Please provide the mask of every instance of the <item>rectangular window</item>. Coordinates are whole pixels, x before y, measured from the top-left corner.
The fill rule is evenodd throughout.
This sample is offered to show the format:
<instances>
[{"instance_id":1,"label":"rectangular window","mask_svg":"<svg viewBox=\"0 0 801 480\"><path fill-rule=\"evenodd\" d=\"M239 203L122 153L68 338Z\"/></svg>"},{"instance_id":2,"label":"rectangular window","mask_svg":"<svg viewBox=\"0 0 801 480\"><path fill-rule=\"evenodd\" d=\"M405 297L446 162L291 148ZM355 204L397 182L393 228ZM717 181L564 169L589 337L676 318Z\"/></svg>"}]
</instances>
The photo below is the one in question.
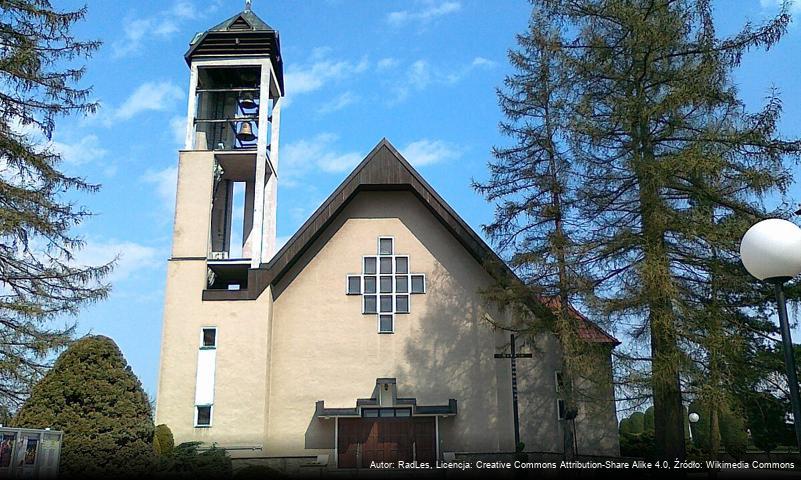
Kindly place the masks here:
<instances>
[{"instance_id":1,"label":"rectangular window","mask_svg":"<svg viewBox=\"0 0 801 480\"><path fill-rule=\"evenodd\" d=\"M364 257L364 274L373 275L377 273L376 268L377 268L376 263L376 257Z\"/></svg>"},{"instance_id":2,"label":"rectangular window","mask_svg":"<svg viewBox=\"0 0 801 480\"><path fill-rule=\"evenodd\" d=\"M425 293L425 277L422 275L411 275L411 293L416 294L420 294Z\"/></svg>"},{"instance_id":3,"label":"rectangular window","mask_svg":"<svg viewBox=\"0 0 801 480\"><path fill-rule=\"evenodd\" d=\"M380 273L383 274L392 274L392 258L388 257L384 258L380 258Z\"/></svg>"},{"instance_id":4,"label":"rectangular window","mask_svg":"<svg viewBox=\"0 0 801 480\"><path fill-rule=\"evenodd\" d=\"M347 294L352 295L359 295L361 292L361 276L348 276Z\"/></svg>"},{"instance_id":5,"label":"rectangular window","mask_svg":"<svg viewBox=\"0 0 801 480\"><path fill-rule=\"evenodd\" d=\"M395 273L405 274L409 273L408 270L408 257L396 257L395 261L396 267Z\"/></svg>"},{"instance_id":6,"label":"rectangular window","mask_svg":"<svg viewBox=\"0 0 801 480\"><path fill-rule=\"evenodd\" d=\"M374 418L378 417L378 409L363 409L362 412L362 416L366 418Z\"/></svg>"},{"instance_id":7,"label":"rectangular window","mask_svg":"<svg viewBox=\"0 0 801 480\"><path fill-rule=\"evenodd\" d=\"M395 277L395 293L408 293L408 275L400 275Z\"/></svg>"},{"instance_id":8,"label":"rectangular window","mask_svg":"<svg viewBox=\"0 0 801 480\"><path fill-rule=\"evenodd\" d=\"M364 276L364 293L368 294L372 294L376 293L376 276Z\"/></svg>"},{"instance_id":9,"label":"rectangular window","mask_svg":"<svg viewBox=\"0 0 801 480\"><path fill-rule=\"evenodd\" d=\"M396 313L409 313L409 297L406 295L396 295Z\"/></svg>"},{"instance_id":10,"label":"rectangular window","mask_svg":"<svg viewBox=\"0 0 801 480\"><path fill-rule=\"evenodd\" d=\"M377 313L377 299L376 295L366 295L362 298L364 298L364 304L363 313L368 314L373 314Z\"/></svg>"},{"instance_id":11,"label":"rectangular window","mask_svg":"<svg viewBox=\"0 0 801 480\"><path fill-rule=\"evenodd\" d=\"M380 295L380 313L392 313L392 295Z\"/></svg>"},{"instance_id":12,"label":"rectangular window","mask_svg":"<svg viewBox=\"0 0 801 480\"><path fill-rule=\"evenodd\" d=\"M204 405L202 406L196 406L196 412L195 427L210 427L212 423L212 405Z\"/></svg>"},{"instance_id":13,"label":"rectangular window","mask_svg":"<svg viewBox=\"0 0 801 480\"><path fill-rule=\"evenodd\" d=\"M557 407L558 419L563 421L566 417L566 409L564 400L558 398L557 403Z\"/></svg>"},{"instance_id":14,"label":"rectangular window","mask_svg":"<svg viewBox=\"0 0 801 480\"><path fill-rule=\"evenodd\" d=\"M379 315L379 333L393 333L393 315Z\"/></svg>"},{"instance_id":15,"label":"rectangular window","mask_svg":"<svg viewBox=\"0 0 801 480\"><path fill-rule=\"evenodd\" d=\"M396 409L395 411L396 417L410 417L411 415L411 411L412 410L403 408L401 409Z\"/></svg>"},{"instance_id":16,"label":"rectangular window","mask_svg":"<svg viewBox=\"0 0 801 480\"><path fill-rule=\"evenodd\" d=\"M379 255L392 255L394 250L393 247L393 239L390 237L386 237L382 238L379 238Z\"/></svg>"},{"instance_id":17,"label":"rectangular window","mask_svg":"<svg viewBox=\"0 0 801 480\"><path fill-rule=\"evenodd\" d=\"M561 392L563 390L564 386L562 375L561 371L556 371L555 374L555 388L557 393Z\"/></svg>"},{"instance_id":18,"label":"rectangular window","mask_svg":"<svg viewBox=\"0 0 801 480\"><path fill-rule=\"evenodd\" d=\"M393 280L392 276L380 276L380 293L392 293L392 284Z\"/></svg>"},{"instance_id":19,"label":"rectangular window","mask_svg":"<svg viewBox=\"0 0 801 480\"><path fill-rule=\"evenodd\" d=\"M388 409L384 408L379 410L379 416L382 417L394 417L395 415L394 409Z\"/></svg>"},{"instance_id":20,"label":"rectangular window","mask_svg":"<svg viewBox=\"0 0 801 480\"><path fill-rule=\"evenodd\" d=\"M202 343L201 347L205 349L216 348L216 328L202 328Z\"/></svg>"}]
</instances>

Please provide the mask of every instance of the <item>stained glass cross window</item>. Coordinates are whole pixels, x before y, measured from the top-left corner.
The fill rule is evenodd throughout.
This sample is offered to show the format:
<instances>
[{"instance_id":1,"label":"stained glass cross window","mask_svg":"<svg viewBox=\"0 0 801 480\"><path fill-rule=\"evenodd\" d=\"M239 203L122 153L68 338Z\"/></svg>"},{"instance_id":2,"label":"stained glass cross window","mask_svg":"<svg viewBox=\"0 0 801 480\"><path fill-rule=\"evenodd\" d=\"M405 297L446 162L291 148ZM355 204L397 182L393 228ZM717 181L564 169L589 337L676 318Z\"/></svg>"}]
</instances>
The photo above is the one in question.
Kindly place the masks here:
<instances>
[{"instance_id":1,"label":"stained glass cross window","mask_svg":"<svg viewBox=\"0 0 801 480\"><path fill-rule=\"evenodd\" d=\"M409 255L397 255L395 252L394 237L383 237L377 239L377 254L363 257L361 275L347 275L346 294L351 295L362 295L362 314L376 316L378 333L394 333L395 316L399 314L409 314L411 305L411 295L426 294L426 279L423 273L411 273Z\"/></svg>"}]
</instances>

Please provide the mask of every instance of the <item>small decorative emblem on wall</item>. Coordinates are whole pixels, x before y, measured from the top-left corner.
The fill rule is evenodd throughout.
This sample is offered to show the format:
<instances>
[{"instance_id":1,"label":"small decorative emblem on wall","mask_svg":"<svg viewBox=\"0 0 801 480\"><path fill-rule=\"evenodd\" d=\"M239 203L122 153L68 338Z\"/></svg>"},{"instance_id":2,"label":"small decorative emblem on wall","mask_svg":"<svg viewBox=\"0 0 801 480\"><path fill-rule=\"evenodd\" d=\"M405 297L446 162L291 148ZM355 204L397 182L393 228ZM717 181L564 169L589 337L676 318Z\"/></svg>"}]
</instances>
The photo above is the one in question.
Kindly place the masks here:
<instances>
[{"instance_id":1,"label":"small decorative emblem on wall","mask_svg":"<svg viewBox=\"0 0 801 480\"><path fill-rule=\"evenodd\" d=\"M410 295L426 293L426 280L424 274L410 273L409 255L395 255L394 238L382 236L377 239L377 255L364 256L362 260L362 273L358 275L347 275L347 295L362 295L362 314L367 315L377 315L378 333L394 333L394 319L397 314L408 314L410 310Z\"/></svg>"}]
</instances>

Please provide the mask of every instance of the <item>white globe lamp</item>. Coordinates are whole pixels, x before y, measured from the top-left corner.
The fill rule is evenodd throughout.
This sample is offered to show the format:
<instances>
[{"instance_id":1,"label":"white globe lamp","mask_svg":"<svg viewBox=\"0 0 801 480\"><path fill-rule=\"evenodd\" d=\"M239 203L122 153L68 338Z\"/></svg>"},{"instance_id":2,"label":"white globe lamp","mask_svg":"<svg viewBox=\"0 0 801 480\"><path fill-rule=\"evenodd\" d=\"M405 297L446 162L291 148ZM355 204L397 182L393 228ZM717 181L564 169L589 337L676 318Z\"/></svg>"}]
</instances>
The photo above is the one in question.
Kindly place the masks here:
<instances>
[{"instance_id":1,"label":"white globe lamp","mask_svg":"<svg viewBox=\"0 0 801 480\"><path fill-rule=\"evenodd\" d=\"M786 220L780 219L768 219L760 222L751 227L743 237L740 248L741 259L748 272L759 280L787 280L801 273L801 228Z\"/></svg>"},{"instance_id":2,"label":"white globe lamp","mask_svg":"<svg viewBox=\"0 0 801 480\"><path fill-rule=\"evenodd\" d=\"M740 254L742 262L748 272L759 280L767 281L773 284L777 303L790 398L792 404L797 445L801 448L801 398L799 392L792 341L783 289L783 284L801 273L801 228L786 220L780 219L769 219L758 222L745 233L740 246Z\"/></svg>"},{"instance_id":3,"label":"white globe lamp","mask_svg":"<svg viewBox=\"0 0 801 480\"><path fill-rule=\"evenodd\" d=\"M689 414L689 421L692 423L697 423L700 419L699 413L693 412Z\"/></svg>"}]
</instances>

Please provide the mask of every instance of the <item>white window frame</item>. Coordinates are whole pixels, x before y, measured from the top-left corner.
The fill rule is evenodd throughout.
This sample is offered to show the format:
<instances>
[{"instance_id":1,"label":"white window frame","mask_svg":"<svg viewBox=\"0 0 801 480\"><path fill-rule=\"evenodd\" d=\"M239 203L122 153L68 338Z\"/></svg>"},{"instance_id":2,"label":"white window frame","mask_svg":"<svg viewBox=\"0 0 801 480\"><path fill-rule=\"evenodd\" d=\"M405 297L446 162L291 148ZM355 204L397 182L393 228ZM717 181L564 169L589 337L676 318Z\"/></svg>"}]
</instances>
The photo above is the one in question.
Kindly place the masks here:
<instances>
[{"instance_id":1,"label":"white window frame","mask_svg":"<svg viewBox=\"0 0 801 480\"><path fill-rule=\"evenodd\" d=\"M556 413L557 419L558 421L565 420L566 420L566 417L562 417L560 414L560 402L565 405L564 406L564 411L566 416L567 413L566 406L563 399L556 399Z\"/></svg>"},{"instance_id":2,"label":"white window frame","mask_svg":"<svg viewBox=\"0 0 801 480\"><path fill-rule=\"evenodd\" d=\"M203 405L195 405L194 412L194 421L193 423L195 428L210 428L213 426L214 406L213 404L207 404ZM199 409L203 407L209 407L209 423L201 425L199 423L198 425Z\"/></svg>"},{"instance_id":3,"label":"white window frame","mask_svg":"<svg viewBox=\"0 0 801 480\"><path fill-rule=\"evenodd\" d=\"M395 316L394 312L392 313L379 313L376 315L377 327L377 334L395 334ZM387 331L381 330L381 316L389 316L391 319L391 330ZM394 304L393 309L394 311ZM394 302L394 297L393 300Z\"/></svg>"},{"instance_id":4,"label":"white window frame","mask_svg":"<svg viewBox=\"0 0 801 480\"><path fill-rule=\"evenodd\" d=\"M406 315L411 313L413 295L423 294L427 293L427 279L425 273L412 273L411 268L411 259L409 254L396 254L396 248L395 237L391 235L378 235L376 242L376 255L363 255L361 259L361 274L347 274L345 280L345 295L361 296L361 314L366 315L376 315L377 333L382 334L395 333L395 315ZM423 283L423 292L412 293L412 277L422 277ZM356 294L348 291L351 277L360 277L360 292ZM397 296L405 296L409 299L407 311L397 312ZM391 296L392 308L390 312L381 312L381 296ZM381 315L391 316L392 331L381 331ZM365 308L365 300L366 296L375 296L376 306L375 312L367 312ZM381 255L381 240L390 240L392 244L392 253ZM407 292L397 292L397 277L405 277L407 284ZM366 277L375 277L375 292L367 294L366 287ZM390 277L391 283L391 289L387 292L381 292L381 277ZM366 258L371 258L375 260L375 273L367 273L365 267ZM397 258L406 258L406 273L397 273ZM391 266L391 273L381 273L381 259L389 259Z\"/></svg>"},{"instance_id":5,"label":"white window frame","mask_svg":"<svg viewBox=\"0 0 801 480\"><path fill-rule=\"evenodd\" d=\"M356 296L364 294L364 279L365 275L355 274L347 274L345 281L345 291L346 295L352 296ZM359 278L359 293L351 293L349 288L350 286L350 278Z\"/></svg>"},{"instance_id":6,"label":"white window frame","mask_svg":"<svg viewBox=\"0 0 801 480\"><path fill-rule=\"evenodd\" d=\"M378 237L377 242L377 247L376 251L377 253L376 257L395 257L395 240L394 236L383 235ZM387 239L391 240L392 244L392 250L390 254L381 254L381 240L387 240ZM393 271L394 269L394 258L393 259Z\"/></svg>"},{"instance_id":7,"label":"white window frame","mask_svg":"<svg viewBox=\"0 0 801 480\"><path fill-rule=\"evenodd\" d=\"M200 329L200 337L199 348L202 350L208 350L217 349L219 341L219 329L215 326L202 326ZM214 342L214 346L204 346L204 336L205 330L215 330Z\"/></svg>"},{"instance_id":8,"label":"white window frame","mask_svg":"<svg viewBox=\"0 0 801 480\"><path fill-rule=\"evenodd\" d=\"M427 292L427 281L426 274L422 273L409 273L409 295L415 295L426 294ZM412 293L412 284L411 277L414 276L422 276L423 278L423 290L422 292L418 292Z\"/></svg>"}]
</instances>

